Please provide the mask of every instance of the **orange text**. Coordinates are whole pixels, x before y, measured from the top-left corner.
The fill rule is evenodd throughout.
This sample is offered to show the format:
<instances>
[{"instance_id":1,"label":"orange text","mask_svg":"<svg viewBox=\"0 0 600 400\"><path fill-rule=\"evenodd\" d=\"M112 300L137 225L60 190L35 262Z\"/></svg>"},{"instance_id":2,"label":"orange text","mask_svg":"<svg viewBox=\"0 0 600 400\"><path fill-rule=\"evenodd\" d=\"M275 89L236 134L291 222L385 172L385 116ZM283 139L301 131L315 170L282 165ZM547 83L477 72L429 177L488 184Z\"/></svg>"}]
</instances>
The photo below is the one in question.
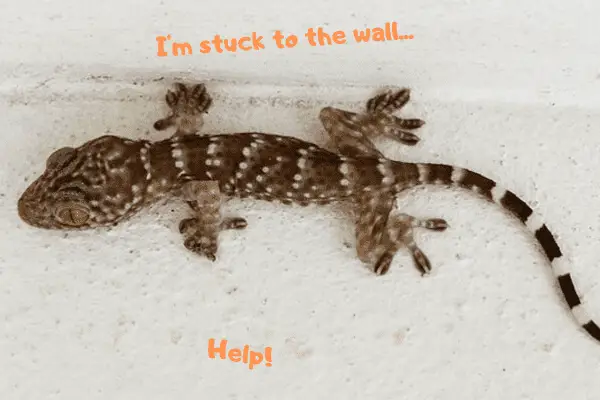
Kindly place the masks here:
<instances>
[{"instance_id":1,"label":"orange text","mask_svg":"<svg viewBox=\"0 0 600 400\"><path fill-rule=\"evenodd\" d=\"M160 57L187 55L193 54L196 50L203 54L207 54L212 52L221 53L226 52L230 53L256 51L265 49L264 36L252 31L251 34L238 37L226 38L216 33L212 39L200 41L198 47L188 42L178 42L173 40L171 35L162 35L156 36L157 54ZM398 22L386 22L385 25L352 30L352 37L356 43L369 42L380 42L406 40L414 39L414 35L402 35L398 33ZM344 45L348 41L346 32L340 30L328 32L322 27L308 29L303 35L305 42L314 47L319 46ZM280 30L276 30L270 39L277 49L286 49L296 47L300 40L296 34L285 34Z\"/></svg>"},{"instance_id":2,"label":"orange text","mask_svg":"<svg viewBox=\"0 0 600 400\"><path fill-rule=\"evenodd\" d=\"M221 359L226 359L226 358L235 363L241 362L248 365L248 369L252 370L255 366L261 364L264 360L266 368L272 366L272 347L265 347L264 352L252 351L248 345L243 346L243 348L233 348L227 349L227 340L223 339L220 342L219 347L215 347L215 339L211 338L208 342L208 355L210 359L214 359L218 354Z\"/></svg>"}]
</instances>

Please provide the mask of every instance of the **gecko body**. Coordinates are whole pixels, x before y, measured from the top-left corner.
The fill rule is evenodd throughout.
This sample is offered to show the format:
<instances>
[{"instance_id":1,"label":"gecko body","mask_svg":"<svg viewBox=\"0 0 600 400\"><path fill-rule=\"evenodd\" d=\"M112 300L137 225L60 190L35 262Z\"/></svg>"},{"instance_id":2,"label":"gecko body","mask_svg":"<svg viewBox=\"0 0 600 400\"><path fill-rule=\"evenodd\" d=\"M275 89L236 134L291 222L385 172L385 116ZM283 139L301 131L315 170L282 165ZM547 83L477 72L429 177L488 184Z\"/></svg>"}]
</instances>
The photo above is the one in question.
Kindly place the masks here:
<instances>
[{"instance_id":1,"label":"gecko body","mask_svg":"<svg viewBox=\"0 0 600 400\"><path fill-rule=\"evenodd\" d=\"M387 92L369 99L364 113L354 113L331 107L322 108L319 117L336 152L293 137L258 132L212 135L197 134L202 124L202 115L212 103L203 85L187 86L179 83L175 92L168 91L166 98L172 114L154 123L155 128L161 130L174 126L177 131L170 137L156 142L106 135L90 141L76 148L66 147L57 150L48 157L45 171L27 188L18 201L18 215L31 226L48 229L87 229L117 224L165 196L179 196L189 204L193 215L179 223L185 247L212 260L216 259L219 232L225 229L243 229L248 225L243 217L221 218L221 197L237 197L304 205L348 202L354 211L357 255L377 275L387 274L396 251L403 247L409 251L418 269L424 274L431 272L431 262L414 241L414 230L420 228L442 231L448 227L446 221L440 218L420 219L394 210L394 199L400 192L418 185L444 185L467 189L498 205L521 221L532 233L550 262L566 302L577 321L590 336L600 342L600 329L584 309L556 240L542 219L517 195L477 172L456 166L433 163L408 163L385 158L370 141L376 135L385 135L408 145L415 144L419 138L410 132L425 123L418 119L401 119L392 114L409 101L408 89Z\"/></svg>"}]
</instances>

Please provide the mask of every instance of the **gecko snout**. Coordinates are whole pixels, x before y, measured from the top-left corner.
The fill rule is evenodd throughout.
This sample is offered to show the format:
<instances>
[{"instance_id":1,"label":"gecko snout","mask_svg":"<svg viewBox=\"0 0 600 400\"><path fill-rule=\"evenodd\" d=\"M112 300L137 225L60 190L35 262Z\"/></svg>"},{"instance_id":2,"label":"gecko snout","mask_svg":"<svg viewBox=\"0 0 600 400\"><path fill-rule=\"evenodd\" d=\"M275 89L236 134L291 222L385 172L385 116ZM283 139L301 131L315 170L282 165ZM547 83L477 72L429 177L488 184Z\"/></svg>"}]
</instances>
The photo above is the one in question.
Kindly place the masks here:
<instances>
[{"instance_id":1,"label":"gecko snout","mask_svg":"<svg viewBox=\"0 0 600 400\"><path fill-rule=\"evenodd\" d=\"M17 206L20 219L29 225L36 226L35 222L34 213L32 211L31 202L27 200L26 196L24 195L19 198Z\"/></svg>"},{"instance_id":2,"label":"gecko snout","mask_svg":"<svg viewBox=\"0 0 600 400\"><path fill-rule=\"evenodd\" d=\"M23 192L17 203L17 208L18 214L21 220L31 226L39 228L47 228L46 219L47 213L42 201L36 196L36 185L34 183Z\"/></svg>"}]
</instances>

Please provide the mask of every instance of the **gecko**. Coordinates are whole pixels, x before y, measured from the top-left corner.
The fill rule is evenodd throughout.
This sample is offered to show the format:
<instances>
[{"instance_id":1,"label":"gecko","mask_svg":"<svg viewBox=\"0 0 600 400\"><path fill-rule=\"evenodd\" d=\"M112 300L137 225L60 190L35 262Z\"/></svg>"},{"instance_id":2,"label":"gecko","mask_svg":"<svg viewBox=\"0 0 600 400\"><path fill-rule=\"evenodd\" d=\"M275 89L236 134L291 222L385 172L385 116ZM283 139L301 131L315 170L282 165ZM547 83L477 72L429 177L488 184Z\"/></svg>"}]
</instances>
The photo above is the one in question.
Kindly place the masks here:
<instances>
[{"instance_id":1,"label":"gecko","mask_svg":"<svg viewBox=\"0 0 600 400\"><path fill-rule=\"evenodd\" d=\"M187 84L179 82L164 96L169 109L167 116L156 121L153 127L160 132L174 127L175 132L165 139L154 141L111 135L104 135L75 147L61 147L47 157L44 172L24 190L17 203L18 215L27 224L37 228L75 230L112 226L129 218L144 208L168 196L180 198L189 205L191 217L180 220L178 227L185 249L213 261L217 258L219 232L231 229L244 230L248 223L243 217L222 217L222 201L233 197L254 199L306 206L348 202L355 217L356 256L377 276L386 275L396 253L402 248L408 251L421 274L429 274L432 269L431 262L414 240L415 229L443 231L449 226L443 218L418 218L401 212L394 207L395 196L417 185L440 185L465 189L497 205L520 221L533 235L550 264L567 305L578 325L600 343L600 328L590 317L582 302L555 237L544 222L525 201L493 180L469 169L438 163L412 163L393 160L384 156L373 144L373 138L383 135L406 145L414 145L421 139L413 132L426 122L416 118L401 118L395 115L410 99L410 89L387 90L368 99L363 112L353 112L329 106L322 108L318 116L333 150L290 136L259 132L243 132L220 134L203 134L204 116L214 103L204 84Z\"/></svg>"}]
</instances>

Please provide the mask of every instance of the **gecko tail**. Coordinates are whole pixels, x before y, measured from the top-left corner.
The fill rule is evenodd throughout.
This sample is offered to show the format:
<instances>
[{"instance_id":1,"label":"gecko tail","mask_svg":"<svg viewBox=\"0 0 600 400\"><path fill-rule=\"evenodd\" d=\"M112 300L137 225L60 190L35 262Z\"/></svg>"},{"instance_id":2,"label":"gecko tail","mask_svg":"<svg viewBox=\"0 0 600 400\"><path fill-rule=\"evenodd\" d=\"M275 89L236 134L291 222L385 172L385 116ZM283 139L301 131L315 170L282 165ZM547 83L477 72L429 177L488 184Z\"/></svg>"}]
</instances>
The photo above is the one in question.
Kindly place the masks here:
<instances>
[{"instance_id":1,"label":"gecko tail","mask_svg":"<svg viewBox=\"0 0 600 400\"><path fill-rule=\"evenodd\" d=\"M450 165L427 163L417 163L411 164L403 163L404 167L412 169L412 174L404 170L405 175L412 175L419 184L434 184L454 186L476 192L498 205L520 220L536 239L550 263L552 270L560 288L565 301L578 324L592 337L600 343L600 326L592 319L583 305L579 294L574 283L565 258L555 238L541 217L537 215L529 205L514 193L500 186L494 181L476 172L463 168Z\"/></svg>"}]
</instances>

